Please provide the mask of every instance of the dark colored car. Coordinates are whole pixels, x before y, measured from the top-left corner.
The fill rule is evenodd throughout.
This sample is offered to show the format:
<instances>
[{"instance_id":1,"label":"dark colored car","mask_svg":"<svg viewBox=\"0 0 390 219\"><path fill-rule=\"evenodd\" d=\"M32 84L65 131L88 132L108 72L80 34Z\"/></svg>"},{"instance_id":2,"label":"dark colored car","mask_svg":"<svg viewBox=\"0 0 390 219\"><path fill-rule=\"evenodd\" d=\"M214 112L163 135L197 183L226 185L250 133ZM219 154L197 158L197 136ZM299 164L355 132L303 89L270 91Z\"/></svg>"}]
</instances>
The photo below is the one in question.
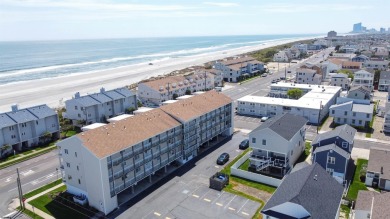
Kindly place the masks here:
<instances>
[{"instance_id":1,"label":"dark colored car","mask_svg":"<svg viewBox=\"0 0 390 219\"><path fill-rule=\"evenodd\" d=\"M243 149L244 150L248 148L249 146L249 140L247 139L243 140L239 145L239 149Z\"/></svg>"},{"instance_id":2,"label":"dark colored car","mask_svg":"<svg viewBox=\"0 0 390 219\"><path fill-rule=\"evenodd\" d=\"M223 153L218 157L217 162L218 165L222 165L226 163L229 159L229 154L227 153Z\"/></svg>"}]
</instances>

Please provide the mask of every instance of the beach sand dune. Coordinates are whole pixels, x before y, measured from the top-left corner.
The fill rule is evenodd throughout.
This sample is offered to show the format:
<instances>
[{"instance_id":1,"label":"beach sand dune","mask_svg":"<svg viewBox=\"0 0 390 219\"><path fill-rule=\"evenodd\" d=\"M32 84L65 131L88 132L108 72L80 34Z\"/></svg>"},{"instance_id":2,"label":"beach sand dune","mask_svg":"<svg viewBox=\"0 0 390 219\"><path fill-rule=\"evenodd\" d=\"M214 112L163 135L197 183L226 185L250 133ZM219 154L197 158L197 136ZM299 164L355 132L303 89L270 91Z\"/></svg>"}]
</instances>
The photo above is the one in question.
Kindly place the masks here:
<instances>
[{"instance_id":1,"label":"beach sand dune","mask_svg":"<svg viewBox=\"0 0 390 219\"><path fill-rule=\"evenodd\" d=\"M245 53L273 46L301 40L309 39L311 38L301 38L299 39L293 39L270 42L264 44L239 48L193 56L175 58L159 62L152 65L141 65L127 66L109 70L104 70L96 72L72 75L60 77L36 80L3 85L0 86L0 112L10 111L11 105L16 104L23 108L40 104L47 104L51 107L63 106L64 101L72 98L75 92L79 92L83 95L90 93L98 92L101 87L108 89L112 89L129 85L150 77L169 73L173 71L178 70L195 65L200 65L207 62Z\"/></svg>"}]
</instances>

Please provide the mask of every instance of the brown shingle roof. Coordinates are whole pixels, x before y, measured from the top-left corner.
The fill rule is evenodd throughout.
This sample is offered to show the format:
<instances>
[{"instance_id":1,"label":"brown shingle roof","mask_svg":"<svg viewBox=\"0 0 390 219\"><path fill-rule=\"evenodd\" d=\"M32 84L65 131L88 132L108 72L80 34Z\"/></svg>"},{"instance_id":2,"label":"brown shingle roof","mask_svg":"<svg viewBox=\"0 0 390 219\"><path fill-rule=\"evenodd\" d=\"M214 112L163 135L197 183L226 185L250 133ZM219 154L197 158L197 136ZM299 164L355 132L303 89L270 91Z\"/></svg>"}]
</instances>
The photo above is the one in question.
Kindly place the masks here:
<instances>
[{"instance_id":1,"label":"brown shingle roof","mask_svg":"<svg viewBox=\"0 0 390 219\"><path fill-rule=\"evenodd\" d=\"M358 192L358 194L355 206L355 210L358 210L371 211L371 210L373 199L379 193L371 191L364 191L362 190Z\"/></svg>"},{"instance_id":2,"label":"brown shingle roof","mask_svg":"<svg viewBox=\"0 0 390 219\"><path fill-rule=\"evenodd\" d=\"M171 77L167 77L159 79L146 82L144 82L142 83L153 89L159 91L161 85L164 89L163 91L165 91L167 88L168 82L170 86L170 91L175 90L181 88L179 85L180 82L185 82L183 81L187 79L186 78L182 76L169 76ZM173 88L172 84L176 83L176 88Z\"/></svg>"},{"instance_id":3,"label":"brown shingle roof","mask_svg":"<svg viewBox=\"0 0 390 219\"><path fill-rule=\"evenodd\" d=\"M328 60L334 64L338 65L342 65L343 61L344 60L333 58L331 58Z\"/></svg>"},{"instance_id":4,"label":"brown shingle roof","mask_svg":"<svg viewBox=\"0 0 390 219\"><path fill-rule=\"evenodd\" d=\"M371 218L374 219L386 219L390 218L390 211L389 204L390 196L390 192L386 192L388 193L384 193L376 195L374 199L374 204L373 206Z\"/></svg>"},{"instance_id":5,"label":"brown shingle roof","mask_svg":"<svg viewBox=\"0 0 390 219\"><path fill-rule=\"evenodd\" d=\"M178 101L178 102L165 105L160 108L167 113L182 121L189 121L194 118L205 114L220 107L233 102L230 98L223 94L213 90L202 94L194 96L190 98Z\"/></svg>"},{"instance_id":6,"label":"brown shingle roof","mask_svg":"<svg viewBox=\"0 0 390 219\"><path fill-rule=\"evenodd\" d=\"M117 122L106 125L102 127L78 134L77 137L82 141L84 146L99 158L103 158L118 152L136 144L180 125L180 123L176 120L160 109L155 109Z\"/></svg>"},{"instance_id":7,"label":"brown shingle roof","mask_svg":"<svg viewBox=\"0 0 390 219\"><path fill-rule=\"evenodd\" d=\"M351 67L349 66L357 67L361 67L362 63L360 62L345 61L343 62L342 63L343 68L344 66Z\"/></svg>"},{"instance_id":8,"label":"brown shingle roof","mask_svg":"<svg viewBox=\"0 0 390 219\"><path fill-rule=\"evenodd\" d=\"M249 57L245 57L233 59L225 61L220 62L225 65L231 65L241 63L256 60L252 57L248 56Z\"/></svg>"},{"instance_id":9,"label":"brown shingle roof","mask_svg":"<svg viewBox=\"0 0 390 219\"><path fill-rule=\"evenodd\" d=\"M371 147L367 169L367 171L378 173L380 173L380 178L386 179L390 179L390 161L389 163L390 157L390 150L381 148Z\"/></svg>"}]
</instances>

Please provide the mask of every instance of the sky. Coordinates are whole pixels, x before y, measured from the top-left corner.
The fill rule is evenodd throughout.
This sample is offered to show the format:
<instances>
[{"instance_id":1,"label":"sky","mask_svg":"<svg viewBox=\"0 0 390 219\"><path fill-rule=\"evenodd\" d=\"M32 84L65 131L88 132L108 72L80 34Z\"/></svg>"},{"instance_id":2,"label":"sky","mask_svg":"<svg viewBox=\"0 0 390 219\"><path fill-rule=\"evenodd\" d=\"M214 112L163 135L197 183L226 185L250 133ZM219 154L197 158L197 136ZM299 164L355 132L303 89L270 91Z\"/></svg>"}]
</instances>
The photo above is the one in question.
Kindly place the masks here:
<instances>
[{"instance_id":1,"label":"sky","mask_svg":"<svg viewBox=\"0 0 390 219\"><path fill-rule=\"evenodd\" d=\"M227 1L207 0L203 1L185 0L0 0L0 41L39 40L86 39L115 38L150 37L195 36L238 35L291 34L300 34L325 33L332 30L342 33L351 32L353 23L362 22L364 26L378 29L390 25L389 0L329 0L325 1L313 0L257 0Z\"/></svg>"}]
</instances>

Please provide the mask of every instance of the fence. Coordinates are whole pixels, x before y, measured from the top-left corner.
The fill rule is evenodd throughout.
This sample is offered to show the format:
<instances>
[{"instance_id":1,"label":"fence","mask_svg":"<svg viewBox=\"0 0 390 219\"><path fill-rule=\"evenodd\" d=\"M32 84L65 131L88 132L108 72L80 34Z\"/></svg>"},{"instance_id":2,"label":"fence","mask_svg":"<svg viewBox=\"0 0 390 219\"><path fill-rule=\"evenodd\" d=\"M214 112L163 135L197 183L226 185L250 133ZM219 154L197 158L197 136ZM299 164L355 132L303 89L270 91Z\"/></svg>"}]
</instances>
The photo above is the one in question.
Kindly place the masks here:
<instances>
[{"instance_id":1,"label":"fence","mask_svg":"<svg viewBox=\"0 0 390 219\"><path fill-rule=\"evenodd\" d=\"M274 178L260 174L255 173L238 169L246 160L250 157L251 151L249 151L234 164L231 167L231 175L232 175L246 179L257 182L277 187L281 184L282 180Z\"/></svg>"}]
</instances>

